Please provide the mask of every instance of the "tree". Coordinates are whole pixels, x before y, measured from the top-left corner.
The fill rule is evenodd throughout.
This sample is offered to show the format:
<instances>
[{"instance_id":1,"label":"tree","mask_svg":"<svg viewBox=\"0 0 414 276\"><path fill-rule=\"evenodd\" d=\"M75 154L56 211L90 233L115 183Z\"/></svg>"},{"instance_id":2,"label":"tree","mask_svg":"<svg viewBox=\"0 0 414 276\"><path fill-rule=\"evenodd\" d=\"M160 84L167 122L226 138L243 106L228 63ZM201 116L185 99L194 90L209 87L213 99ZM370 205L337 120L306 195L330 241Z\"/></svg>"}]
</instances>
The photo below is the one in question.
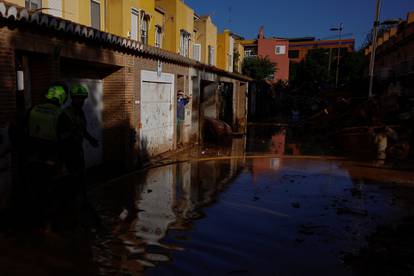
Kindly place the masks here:
<instances>
[{"instance_id":1,"label":"tree","mask_svg":"<svg viewBox=\"0 0 414 276\"><path fill-rule=\"evenodd\" d=\"M330 54L328 49L315 49L310 51L304 60L299 63L291 63L290 70L290 83L295 89L300 87L308 93L313 91L317 92L324 88L332 87L335 83L335 79L337 63L337 49L334 49L331 54L331 70L329 73L329 56ZM339 86L347 86L357 82L363 77L363 71L366 59L362 51L356 52L341 51L339 73Z\"/></svg>"},{"instance_id":2,"label":"tree","mask_svg":"<svg viewBox=\"0 0 414 276\"><path fill-rule=\"evenodd\" d=\"M356 52L347 52L342 58L340 70L341 73L340 78L340 83L343 85L351 85L359 83L364 77L364 70L366 63L367 65L367 60L362 50Z\"/></svg>"},{"instance_id":3,"label":"tree","mask_svg":"<svg viewBox=\"0 0 414 276\"><path fill-rule=\"evenodd\" d=\"M268 57L248 57L244 59L242 69L243 74L244 74L252 78L257 81L261 81L271 79L273 79L275 73L277 69L276 67L276 63L271 62Z\"/></svg>"},{"instance_id":4,"label":"tree","mask_svg":"<svg viewBox=\"0 0 414 276\"><path fill-rule=\"evenodd\" d=\"M318 91L321 87L330 82L330 78L328 69L329 67L329 50L323 49L317 49L309 51L309 52L305 59L298 64L292 66L291 75L291 84L295 87L302 87L308 90L314 91Z\"/></svg>"}]
</instances>

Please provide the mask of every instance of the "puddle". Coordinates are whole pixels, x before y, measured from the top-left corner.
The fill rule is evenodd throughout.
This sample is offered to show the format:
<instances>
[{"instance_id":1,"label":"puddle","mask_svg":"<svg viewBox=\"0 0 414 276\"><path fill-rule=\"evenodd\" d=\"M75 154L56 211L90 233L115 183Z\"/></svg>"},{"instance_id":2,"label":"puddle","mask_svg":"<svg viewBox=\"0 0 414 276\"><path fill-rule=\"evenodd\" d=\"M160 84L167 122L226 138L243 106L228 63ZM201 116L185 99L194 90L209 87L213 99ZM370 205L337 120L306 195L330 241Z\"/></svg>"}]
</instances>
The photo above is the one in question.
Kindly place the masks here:
<instances>
[{"instance_id":1,"label":"puddle","mask_svg":"<svg viewBox=\"0 0 414 276\"><path fill-rule=\"evenodd\" d=\"M366 236L372 233L379 225L393 223L411 214L414 191L411 187L391 186L373 174L364 174L364 168L355 169L354 165L338 161L323 161L299 159L255 158L212 161L187 162L160 167L121 180L102 189L95 196L97 210L108 230L106 235L101 235L96 242L94 257L102 274L125 273L155 275L305 275L353 275L352 269L344 264L343 256L357 251L366 245ZM413 173L408 173L402 181L413 181ZM364 179L360 174L368 176Z\"/></svg>"}]
</instances>

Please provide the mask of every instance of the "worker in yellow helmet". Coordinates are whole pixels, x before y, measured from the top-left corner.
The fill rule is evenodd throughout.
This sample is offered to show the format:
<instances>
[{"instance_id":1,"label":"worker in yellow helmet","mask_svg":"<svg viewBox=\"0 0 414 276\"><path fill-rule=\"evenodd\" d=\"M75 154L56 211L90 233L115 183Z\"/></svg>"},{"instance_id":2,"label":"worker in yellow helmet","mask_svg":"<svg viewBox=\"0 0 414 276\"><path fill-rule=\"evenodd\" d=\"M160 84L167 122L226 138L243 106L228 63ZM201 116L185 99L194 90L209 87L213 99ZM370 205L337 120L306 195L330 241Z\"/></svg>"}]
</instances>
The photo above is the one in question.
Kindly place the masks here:
<instances>
[{"instance_id":1,"label":"worker in yellow helmet","mask_svg":"<svg viewBox=\"0 0 414 276\"><path fill-rule=\"evenodd\" d=\"M63 84L55 84L49 88L46 95L46 102L35 106L30 111L28 116L27 129L28 135L27 160L26 187L26 194L31 196L29 198L32 213L29 217L33 220L34 226L46 227L54 208L53 203L55 196L54 188L57 180L61 179L63 175L63 148L65 144L65 140L68 139L70 132L70 120L63 110L62 107L68 99L68 95Z\"/></svg>"},{"instance_id":2,"label":"worker in yellow helmet","mask_svg":"<svg viewBox=\"0 0 414 276\"><path fill-rule=\"evenodd\" d=\"M61 142L68 137L68 125L69 121L62 108L68 97L67 93L62 85L54 85L49 88L46 97L46 103L40 104L33 107L29 114L28 125L28 134L31 141L31 145L33 156L37 161L42 162L54 167L57 170L59 170L58 164L60 159L60 150Z\"/></svg>"},{"instance_id":3,"label":"worker in yellow helmet","mask_svg":"<svg viewBox=\"0 0 414 276\"><path fill-rule=\"evenodd\" d=\"M82 193L84 198L86 198L85 167L85 160L83 146L84 139L88 141L93 147L99 147L99 142L87 131L87 123L83 108L85 101L88 97L89 93L88 88L82 85L73 85L70 91L71 101L71 105L65 109L65 114L67 114L70 119L71 124L70 139L66 140L67 142L64 148L64 158L66 167L73 180L77 185L75 193Z\"/></svg>"}]
</instances>

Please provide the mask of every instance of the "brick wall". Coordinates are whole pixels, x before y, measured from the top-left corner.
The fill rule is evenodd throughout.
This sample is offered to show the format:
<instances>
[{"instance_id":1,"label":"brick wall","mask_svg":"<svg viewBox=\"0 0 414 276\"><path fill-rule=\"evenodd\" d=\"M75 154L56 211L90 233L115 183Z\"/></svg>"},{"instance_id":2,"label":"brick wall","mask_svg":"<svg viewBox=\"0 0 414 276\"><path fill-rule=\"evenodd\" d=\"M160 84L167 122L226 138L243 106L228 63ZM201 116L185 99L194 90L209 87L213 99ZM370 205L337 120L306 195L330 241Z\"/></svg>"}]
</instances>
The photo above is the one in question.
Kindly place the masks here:
<instances>
[{"instance_id":1,"label":"brick wall","mask_svg":"<svg viewBox=\"0 0 414 276\"><path fill-rule=\"evenodd\" d=\"M49 55L41 54L29 54L28 57L29 62L30 78L30 88L31 92L32 106L44 102L46 92L51 84L59 79L59 69L58 61Z\"/></svg>"},{"instance_id":2,"label":"brick wall","mask_svg":"<svg viewBox=\"0 0 414 276\"><path fill-rule=\"evenodd\" d=\"M61 78L86 78L99 79L103 81L104 96L103 101L104 106L103 113L103 140L104 162L115 162L123 167L132 167L137 160L140 122L140 106L136 103L140 98L140 89L141 83L140 74L141 70L157 71L157 60L144 56L133 55L102 47L94 43L78 42L68 38L61 34L53 33L38 28L30 27L12 29L2 26L0 30L0 78L1 82L0 91L0 126L6 125L9 120L9 116L16 113L14 53L27 57L29 67L31 84L32 104L38 104L44 100L44 95L49 85ZM191 79L188 66L163 62L163 72L183 76L181 85L186 89L190 87L188 83ZM196 100L199 86L193 84L195 89L191 92ZM176 102L174 101L174 110L176 110Z\"/></svg>"},{"instance_id":3,"label":"brick wall","mask_svg":"<svg viewBox=\"0 0 414 276\"><path fill-rule=\"evenodd\" d=\"M3 31L4 28L0 28L0 59L1 63L0 68L0 101L1 105L0 112L0 127L6 126L8 122L12 119L10 116L16 112L16 96L15 92L16 90L15 67L14 52L12 48L9 44L9 36L8 32Z\"/></svg>"}]
</instances>

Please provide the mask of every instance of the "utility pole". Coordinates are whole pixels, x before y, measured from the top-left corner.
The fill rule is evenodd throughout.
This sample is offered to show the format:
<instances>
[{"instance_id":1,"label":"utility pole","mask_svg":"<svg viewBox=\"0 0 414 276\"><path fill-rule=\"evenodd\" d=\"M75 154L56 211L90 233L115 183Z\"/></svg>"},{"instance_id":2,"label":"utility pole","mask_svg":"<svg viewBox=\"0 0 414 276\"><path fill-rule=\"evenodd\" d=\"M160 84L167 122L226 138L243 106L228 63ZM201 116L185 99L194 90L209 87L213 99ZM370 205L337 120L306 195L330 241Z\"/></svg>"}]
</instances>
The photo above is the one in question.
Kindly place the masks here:
<instances>
[{"instance_id":1,"label":"utility pole","mask_svg":"<svg viewBox=\"0 0 414 276\"><path fill-rule=\"evenodd\" d=\"M339 78L339 67L340 63L341 45L342 33L343 27L343 23L340 23L339 27L332 28L329 30L334 31L338 31L338 35L339 39L337 55L336 77L335 84L336 88L338 88ZM329 66L328 70L330 71L330 65L331 67L330 63Z\"/></svg>"},{"instance_id":2,"label":"utility pole","mask_svg":"<svg viewBox=\"0 0 414 276\"><path fill-rule=\"evenodd\" d=\"M329 80L330 82L331 71L332 55L332 48L330 48L329 51L329 56L328 71Z\"/></svg>"},{"instance_id":3,"label":"utility pole","mask_svg":"<svg viewBox=\"0 0 414 276\"><path fill-rule=\"evenodd\" d=\"M375 62L376 52L377 42L378 30L380 23L381 2L381 0L377 0L376 9L376 15L375 19L374 24L372 39L372 46L370 62L369 71L369 91L368 96L371 97L373 96L373 88L374 72Z\"/></svg>"},{"instance_id":4,"label":"utility pole","mask_svg":"<svg viewBox=\"0 0 414 276\"><path fill-rule=\"evenodd\" d=\"M338 55L337 60L336 77L336 88L338 88L339 76L339 67L340 63L341 45L342 33L343 27L343 23L340 23L340 25L338 29L339 35Z\"/></svg>"}]
</instances>

